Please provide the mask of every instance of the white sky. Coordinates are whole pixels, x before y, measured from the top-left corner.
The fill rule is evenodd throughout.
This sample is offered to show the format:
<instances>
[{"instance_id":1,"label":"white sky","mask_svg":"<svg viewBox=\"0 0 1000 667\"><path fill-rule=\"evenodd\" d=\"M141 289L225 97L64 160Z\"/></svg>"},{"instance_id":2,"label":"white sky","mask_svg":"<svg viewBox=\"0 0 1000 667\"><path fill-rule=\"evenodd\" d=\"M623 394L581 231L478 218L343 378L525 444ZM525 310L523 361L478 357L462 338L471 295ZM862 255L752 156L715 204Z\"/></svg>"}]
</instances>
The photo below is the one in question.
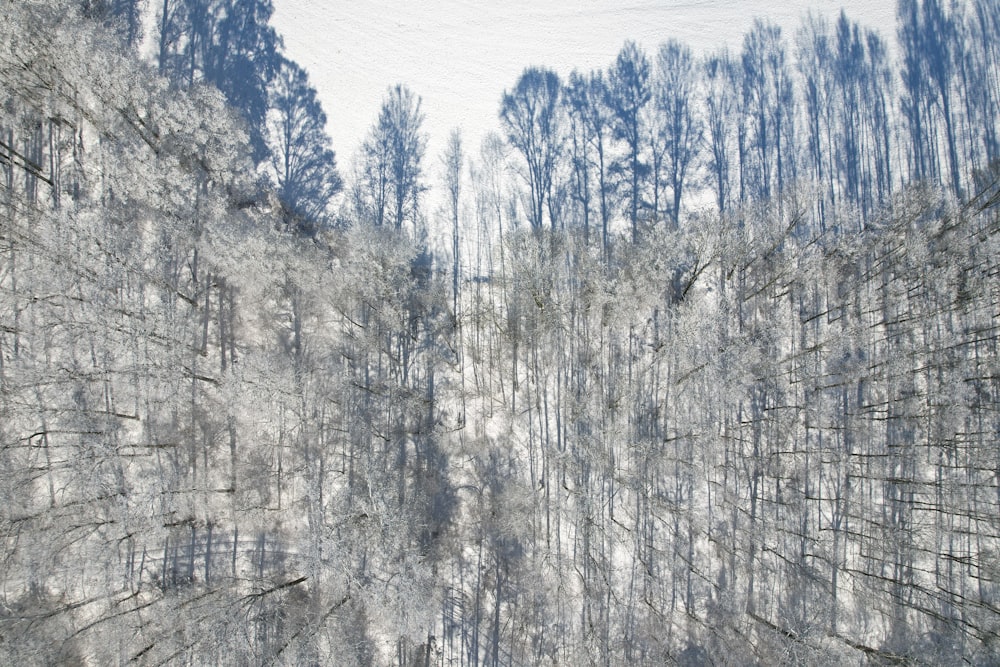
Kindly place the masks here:
<instances>
[{"instance_id":1,"label":"white sky","mask_svg":"<svg viewBox=\"0 0 1000 667\"><path fill-rule=\"evenodd\" d=\"M283 37L287 55L307 69L329 118L328 128L342 171L347 172L353 156L376 117L388 87L401 82L421 97L430 141L424 163L430 186L437 184L439 159L451 128L462 128L466 154L478 156L481 137L487 130L498 129L497 113L503 91L512 87L525 67L534 65L552 68L565 78L574 67L582 72L610 66L626 39L636 40L652 56L660 43L671 37L685 41L699 54L724 46L739 52L743 35L755 17L768 18L782 25L789 49L801 19L810 8L834 20L842 6L850 18L877 30L892 43L895 39L895 0L642 0L621 3L610 0L403 0L332 2L321 0L276 0L272 23Z\"/></svg>"}]
</instances>

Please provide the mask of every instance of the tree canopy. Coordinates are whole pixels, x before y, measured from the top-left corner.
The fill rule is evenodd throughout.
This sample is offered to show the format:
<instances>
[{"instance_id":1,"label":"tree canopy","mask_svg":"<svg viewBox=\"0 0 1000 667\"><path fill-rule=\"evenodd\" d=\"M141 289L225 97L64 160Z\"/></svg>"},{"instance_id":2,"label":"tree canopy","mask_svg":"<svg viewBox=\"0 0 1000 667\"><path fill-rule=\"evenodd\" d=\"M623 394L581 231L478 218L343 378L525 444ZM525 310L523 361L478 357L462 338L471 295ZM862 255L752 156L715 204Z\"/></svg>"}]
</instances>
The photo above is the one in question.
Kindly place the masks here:
<instances>
[{"instance_id":1,"label":"tree canopy","mask_svg":"<svg viewBox=\"0 0 1000 667\"><path fill-rule=\"evenodd\" d=\"M237 4L165 0L152 63L130 48L129 3L23 0L0 17L0 664L432 665L611 664L994 664L1000 661L1000 479L998 473L1000 330L1000 172L995 165L1000 17L994 3L900 2L899 62L880 36L847 18L808 18L790 45L772 23L754 23L740 51L696 57L682 42L666 41L651 61L630 42L606 70L559 75L529 67L501 98L499 132L470 148L456 129L436 170L426 169L421 97L402 84L389 89L346 186L340 179L316 92L302 67L281 58L266 78L266 113L256 121L202 71L217 21L235 19ZM944 22L952 35L947 66L932 74L926 51ZM262 3L243 18L257 37L268 32ZM423 199L437 180L448 198L436 211Z\"/></svg>"}]
</instances>

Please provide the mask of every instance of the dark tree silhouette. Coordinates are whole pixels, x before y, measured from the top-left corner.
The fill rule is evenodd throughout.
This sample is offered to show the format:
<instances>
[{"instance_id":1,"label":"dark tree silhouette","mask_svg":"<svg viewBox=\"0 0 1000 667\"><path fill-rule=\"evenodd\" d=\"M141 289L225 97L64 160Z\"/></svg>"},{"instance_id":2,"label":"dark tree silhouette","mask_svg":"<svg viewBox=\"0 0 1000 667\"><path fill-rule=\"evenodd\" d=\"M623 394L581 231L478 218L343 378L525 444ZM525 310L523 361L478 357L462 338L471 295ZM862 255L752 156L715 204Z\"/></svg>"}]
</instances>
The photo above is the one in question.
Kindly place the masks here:
<instances>
[{"instance_id":1,"label":"dark tree silhouette","mask_svg":"<svg viewBox=\"0 0 1000 667\"><path fill-rule=\"evenodd\" d=\"M942 5L940 0L923 0L922 24L922 53L927 73L934 88L935 98L945 125L945 134L950 174L951 187L958 197L962 196L961 178L955 126L955 113L952 93L954 85L956 66L961 62L963 46L958 40L958 31L952 17Z\"/></svg>"},{"instance_id":2,"label":"dark tree silhouette","mask_svg":"<svg viewBox=\"0 0 1000 667\"><path fill-rule=\"evenodd\" d=\"M815 216L820 229L824 229L827 215L834 204L833 128L834 96L833 73L831 63L833 58L829 24L823 17L810 13L796 35L797 68L801 77L805 125L805 153L801 173L813 182L819 193L815 206Z\"/></svg>"},{"instance_id":3,"label":"dark tree silhouette","mask_svg":"<svg viewBox=\"0 0 1000 667\"><path fill-rule=\"evenodd\" d=\"M596 207L600 230L602 247L606 256L610 246L609 226L612 214L613 186L609 175L612 126L612 113L608 105L608 93L604 74L599 71L585 75L573 71L564 92L564 99L570 122L569 133L570 152L572 163L572 195L581 207L585 239L589 241L591 224L591 209Z\"/></svg>"},{"instance_id":4,"label":"dark tree silhouette","mask_svg":"<svg viewBox=\"0 0 1000 667\"><path fill-rule=\"evenodd\" d=\"M640 196L640 183L649 169L641 160L641 147L642 135L641 112L651 98L649 61L644 52L633 41L628 41L622 48L609 72L607 88L607 105L612 110L614 118L613 130L615 138L626 143L627 156L621 170L627 174L627 215L631 226L633 242L638 240L638 224Z\"/></svg>"},{"instance_id":5,"label":"dark tree silhouette","mask_svg":"<svg viewBox=\"0 0 1000 667\"><path fill-rule=\"evenodd\" d=\"M655 116L654 143L662 147L665 158L664 170L671 194L669 217L674 226L678 225L684 187L702 141L702 122L696 102L697 71L690 47L675 40L670 40L662 45L657 53L656 74L653 89L653 107ZM657 212L658 206L654 203L653 210ZM659 196L654 196L654 202L658 202ZM658 173L652 177L658 181Z\"/></svg>"},{"instance_id":6,"label":"dark tree silhouette","mask_svg":"<svg viewBox=\"0 0 1000 667\"><path fill-rule=\"evenodd\" d=\"M424 190L422 179L422 162L426 147L426 137L422 130L424 115L421 109L421 100L402 84L389 89L378 116L362 147L363 183L359 184L363 191L360 200L372 222L378 226L390 223L399 231L407 221L411 223L416 233L420 206L420 197Z\"/></svg>"},{"instance_id":7,"label":"dark tree silhouette","mask_svg":"<svg viewBox=\"0 0 1000 667\"><path fill-rule=\"evenodd\" d=\"M578 208L578 223L583 229L585 243L589 245L591 230L591 216L593 205L591 151L589 126L586 120L589 102L588 97L588 83L586 77L574 70L570 75L562 95L562 100L566 107L568 123L567 134L567 147L571 167L570 190L571 199Z\"/></svg>"},{"instance_id":8,"label":"dark tree silhouette","mask_svg":"<svg viewBox=\"0 0 1000 667\"><path fill-rule=\"evenodd\" d=\"M293 62L286 60L272 83L267 128L270 174L274 178L278 194L286 214L286 224L306 235L313 235L326 220L332 198L344 187L337 168L334 151L330 147L330 139L326 132L326 118L305 70Z\"/></svg>"},{"instance_id":9,"label":"dark tree silhouette","mask_svg":"<svg viewBox=\"0 0 1000 667\"><path fill-rule=\"evenodd\" d=\"M280 65L278 52L280 41L274 29L268 24L274 11L271 0L163 0L160 12L158 45L160 71L187 85L203 80L219 88L233 107L238 110L246 121L256 164L267 158L265 129L268 106L268 88Z\"/></svg>"},{"instance_id":10,"label":"dark tree silhouette","mask_svg":"<svg viewBox=\"0 0 1000 667\"><path fill-rule=\"evenodd\" d=\"M750 162L749 177L753 194L758 198L766 199L782 191L787 172L792 168L791 151L794 111L792 88L786 62L785 49L779 26L757 19L745 37L742 54L742 93L743 113L749 124L748 148L750 152L743 157Z\"/></svg>"},{"instance_id":11,"label":"dark tree silhouette","mask_svg":"<svg viewBox=\"0 0 1000 667\"><path fill-rule=\"evenodd\" d=\"M507 134L508 139L521 155L525 163L523 175L529 186L529 222L534 229L541 231L545 212L549 211L550 225L555 228L557 221L553 216L552 193L556 164L562 150L562 131L559 105L561 90L559 78L553 71L529 67L523 72L514 88L504 93L500 109L500 118Z\"/></svg>"},{"instance_id":12,"label":"dark tree silhouette","mask_svg":"<svg viewBox=\"0 0 1000 667\"><path fill-rule=\"evenodd\" d=\"M708 167L711 174L716 204L720 214L725 211L731 196L731 145L734 126L738 121L736 114L737 97L734 91L737 84L737 65L726 51L705 58L703 65L705 84L705 103L708 152Z\"/></svg>"},{"instance_id":13,"label":"dark tree silhouette","mask_svg":"<svg viewBox=\"0 0 1000 667\"><path fill-rule=\"evenodd\" d=\"M909 140L908 170L910 179L920 181L935 174L929 153L933 154L928 139L930 120L929 87L924 59L924 36L920 18L919 0L898 0L897 12L898 30L898 40L902 57L901 77L903 88L901 107Z\"/></svg>"}]
</instances>

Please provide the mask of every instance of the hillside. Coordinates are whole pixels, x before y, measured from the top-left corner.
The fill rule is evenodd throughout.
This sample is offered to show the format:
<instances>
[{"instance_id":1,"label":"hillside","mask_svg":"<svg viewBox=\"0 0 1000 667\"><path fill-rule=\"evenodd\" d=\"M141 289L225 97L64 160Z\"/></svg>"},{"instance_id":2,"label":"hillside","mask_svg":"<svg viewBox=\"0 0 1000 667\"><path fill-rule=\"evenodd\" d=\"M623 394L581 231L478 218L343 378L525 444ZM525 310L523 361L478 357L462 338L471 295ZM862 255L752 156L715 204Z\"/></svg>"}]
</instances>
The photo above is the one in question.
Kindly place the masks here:
<instances>
[{"instance_id":1,"label":"hillside","mask_svg":"<svg viewBox=\"0 0 1000 667\"><path fill-rule=\"evenodd\" d=\"M636 111L634 142L613 97L594 98L596 75L569 82L532 68L501 98L500 135L469 166L458 135L449 145L448 211L423 212L419 98L400 87L391 91L343 195L328 151L318 208L274 165L275 139L198 70L184 81L125 47L128 39L69 0L0 0L0 560L0 664L682 665L995 664L1000 660L1000 188L987 148L997 126L993 94L945 111L941 96L927 93L926 108L891 103L895 118L867 93L842 123L839 103L816 115L768 96L784 86L781 71L761 69L761 83L693 88L721 105L728 91L757 91L760 97L728 100L733 130L714 136L709 116L685 178L676 131L657 171ZM824 76L830 91L878 91L877 77ZM642 56L627 44L605 77L611 90ZM980 81L996 83L996 41L985 45ZM269 119L296 79L291 74L258 119ZM551 124L526 110L532 99L552 104ZM881 56L859 37L869 74ZM923 118L927 144L913 144L913 119ZM780 42L762 21L754 35Z\"/></svg>"}]
</instances>

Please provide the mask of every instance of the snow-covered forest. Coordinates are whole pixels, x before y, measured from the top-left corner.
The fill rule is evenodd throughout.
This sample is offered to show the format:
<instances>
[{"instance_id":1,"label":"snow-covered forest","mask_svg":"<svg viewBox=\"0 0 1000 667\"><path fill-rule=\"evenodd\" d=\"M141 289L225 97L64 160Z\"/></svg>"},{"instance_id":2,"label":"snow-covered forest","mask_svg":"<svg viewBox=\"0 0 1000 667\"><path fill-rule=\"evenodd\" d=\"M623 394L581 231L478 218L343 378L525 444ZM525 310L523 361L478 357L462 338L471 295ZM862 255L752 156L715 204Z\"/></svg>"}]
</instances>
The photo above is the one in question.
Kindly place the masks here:
<instances>
[{"instance_id":1,"label":"snow-covered forest","mask_svg":"<svg viewBox=\"0 0 1000 667\"><path fill-rule=\"evenodd\" d=\"M419 90L391 88L354 162L339 166L309 74L284 54L266 0L0 0L0 665L685 665L998 664L1000 655L1000 6L993 0L899 0L897 25L871 30L845 16L810 16L791 34L761 18L738 50L699 55L668 34L654 53L628 41L604 70L563 75L536 65L498 91L496 129L477 147L453 132L443 155L428 155Z\"/></svg>"}]
</instances>

